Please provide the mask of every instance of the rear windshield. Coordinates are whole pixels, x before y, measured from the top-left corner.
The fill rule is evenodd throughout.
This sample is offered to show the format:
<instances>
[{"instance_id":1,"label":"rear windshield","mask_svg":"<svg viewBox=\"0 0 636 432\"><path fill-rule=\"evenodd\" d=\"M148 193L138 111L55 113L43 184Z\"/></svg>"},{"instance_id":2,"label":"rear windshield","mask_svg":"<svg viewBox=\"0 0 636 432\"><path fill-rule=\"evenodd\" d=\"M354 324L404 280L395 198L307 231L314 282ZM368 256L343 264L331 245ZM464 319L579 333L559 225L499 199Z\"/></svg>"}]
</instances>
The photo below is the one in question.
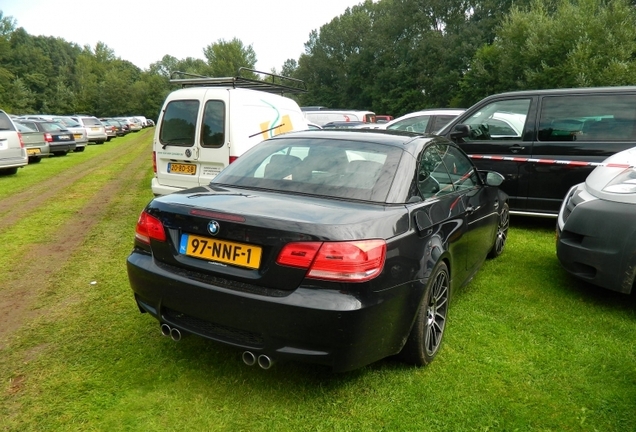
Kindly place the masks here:
<instances>
[{"instance_id":1,"label":"rear windshield","mask_svg":"<svg viewBox=\"0 0 636 432\"><path fill-rule=\"evenodd\" d=\"M83 117L82 120L84 124L84 125L93 126L103 126L97 118Z\"/></svg>"},{"instance_id":2,"label":"rear windshield","mask_svg":"<svg viewBox=\"0 0 636 432\"><path fill-rule=\"evenodd\" d=\"M196 122L199 109L199 101L195 100L176 100L168 103L164 113L158 140L164 145L187 146L193 146L195 142Z\"/></svg>"},{"instance_id":3,"label":"rear windshield","mask_svg":"<svg viewBox=\"0 0 636 432\"><path fill-rule=\"evenodd\" d=\"M58 123L50 122L43 122L41 124L44 130L48 132L57 132L63 129L63 126L59 125Z\"/></svg>"},{"instance_id":4,"label":"rear windshield","mask_svg":"<svg viewBox=\"0 0 636 432\"><path fill-rule=\"evenodd\" d=\"M220 173L211 183L217 184L302 193L319 196L361 200L381 203L385 202L403 151L401 148L374 143L341 140L287 138L263 142L246 153Z\"/></svg>"}]
</instances>

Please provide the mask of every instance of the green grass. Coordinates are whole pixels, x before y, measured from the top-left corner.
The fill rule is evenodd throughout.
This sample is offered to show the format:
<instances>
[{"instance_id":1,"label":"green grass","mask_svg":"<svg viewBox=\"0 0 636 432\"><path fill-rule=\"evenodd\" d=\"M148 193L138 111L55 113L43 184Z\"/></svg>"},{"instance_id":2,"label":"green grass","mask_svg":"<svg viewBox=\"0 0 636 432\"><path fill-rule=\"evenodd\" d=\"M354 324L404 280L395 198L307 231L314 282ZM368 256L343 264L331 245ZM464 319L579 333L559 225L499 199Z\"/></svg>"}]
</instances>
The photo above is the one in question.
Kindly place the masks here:
<instances>
[{"instance_id":1,"label":"green grass","mask_svg":"<svg viewBox=\"0 0 636 432\"><path fill-rule=\"evenodd\" d=\"M131 177L71 258L49 277L33 308L44 311L0 344L0 430L15 431L127 431L596 431L636 431L636 302L632 296L619 295L574 281L559 266L555 254L554 221L513 218L508 246L501 258L487 262L471 283L454 294L444 346L433 364L419 370L388 359L347 374L334 374L319 366L292 363L276 364L269 372L241 364L240 352L194 336L177 343L160 336L158 322L136 310L125 269L125 259L131 248L137 215L150 198L150 159L146 174ZM32 218L40 223L48 217L60 224L138 155L132 154L113 165L97 169L94 176L81 180L81 193L65 206L58 202L35 212ZM37 239L29 235L28 224L19 223L0 235L4 245L8 236L24 249ZM21 248L10 249L0 262L15 266Z\"/></svg>"}]
</instances>

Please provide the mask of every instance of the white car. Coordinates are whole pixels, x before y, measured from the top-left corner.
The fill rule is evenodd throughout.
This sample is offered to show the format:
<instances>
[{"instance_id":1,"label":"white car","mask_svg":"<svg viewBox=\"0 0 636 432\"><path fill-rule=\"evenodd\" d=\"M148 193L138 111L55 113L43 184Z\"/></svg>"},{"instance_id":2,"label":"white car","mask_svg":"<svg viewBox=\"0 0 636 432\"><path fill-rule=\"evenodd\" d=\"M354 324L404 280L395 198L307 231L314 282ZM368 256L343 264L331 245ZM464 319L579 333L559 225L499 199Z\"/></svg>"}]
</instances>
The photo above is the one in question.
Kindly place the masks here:
<instances>
[{"instance_id":1,"label":"white car","mask_svg":"<svg viewBox=\"0 0 636 432\"><path fill-rule=\"evenodd\" d=\"M557 257L566 271L578 278L603 288L628 294L634 289L636 273L636 147L612 155L589 174L585 182L573 186L567 194L561 206L557 223Z\"/></svg>"},{"instance_id":2,"label":"white car","mask_svg":"<svg viewBox=\"0 0 636 432\"><path fill-rule=\"evenodd\" d=\"M4 111L0 110L0 174L16 174L19 168L28 165L28 156L20 135L15 125L11 119Z\"/></svg>"},{"instance_id":3,"label":"white car","mask_svg":"<svg viewBox=\"0 0 636 432\"><path fill-rule=\"evenodd\" d=\"M378 129L395 130L400 130L421 133L435 133L466 110L463 109L428 109L410 113L383 124L378 124Z\"/></svg>"},{"instance_id":4,"label":"white car","mask_svg":"<svg viewBox=\"0 0 636 432\"><path fill-rule=\"evenodd\" d=\"M71 118L81 124L85 128L88 141L94 143L99 144L103 144L108 138L106 131L103 124L99 120L97 117L91 116L75 115L77 116L71 116Z\"/></svg>"}]
</instances>

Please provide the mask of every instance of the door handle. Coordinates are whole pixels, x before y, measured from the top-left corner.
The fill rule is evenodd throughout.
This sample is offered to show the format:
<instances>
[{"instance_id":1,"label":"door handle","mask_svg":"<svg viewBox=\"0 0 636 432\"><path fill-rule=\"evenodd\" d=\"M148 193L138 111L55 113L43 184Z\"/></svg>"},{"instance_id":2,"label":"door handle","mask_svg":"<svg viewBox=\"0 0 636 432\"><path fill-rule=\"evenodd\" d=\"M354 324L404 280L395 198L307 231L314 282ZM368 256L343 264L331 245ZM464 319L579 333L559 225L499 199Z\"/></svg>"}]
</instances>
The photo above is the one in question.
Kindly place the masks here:
<instances>
[{"instance_id":1,"label":"door handle","mask_svg":"<svg viewBox=\"0 0 636 432\"><path fill-rule=\"evenodd\" d=\"M510 152L515 153L519 153L517 152L521 151L525 149L525 146L516 145L509 147Z\"/></svg>"}]
</instances>

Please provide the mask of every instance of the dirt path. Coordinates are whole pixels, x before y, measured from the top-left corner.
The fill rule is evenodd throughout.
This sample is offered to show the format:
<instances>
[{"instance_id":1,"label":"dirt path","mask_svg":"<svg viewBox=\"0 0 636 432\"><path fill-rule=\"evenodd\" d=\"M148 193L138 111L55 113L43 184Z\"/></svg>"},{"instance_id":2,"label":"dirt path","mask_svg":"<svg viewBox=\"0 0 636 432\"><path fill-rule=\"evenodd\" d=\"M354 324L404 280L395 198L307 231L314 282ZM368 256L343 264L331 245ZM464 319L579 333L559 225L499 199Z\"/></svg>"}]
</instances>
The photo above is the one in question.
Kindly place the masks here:
<instances>
[{"instance_id":1,"label":"dirt path","mask_svg":"<svg viewBox=\"0 0 636 432\"><path fill-rule=\"evenodd\" d=\"M134 159L123 171L129 174L115 178L100 189L78 213L64 225L60 227L51 240L45 243L35 245L22 256L22 262L39 262L38 266L23 266L12 271L9 279L2 284L0 301L0 342L26 322L45 311L31 308L39 293L46 289L50 276L63 265L82 244L94 225L99 222L103 213L131 179L140 180L146 175L150 160L151 146L147 146L148 152ZM52 200L65 199L64 188L76 182L104 164L115 162L134 147L147 144L147 140L135 137L128 142L112 151L91 159L73 168L73 170L57 176L27 190L0 201L0 234L9 227L30 213L44 206Z\"/></svg>"}]
</instances>

